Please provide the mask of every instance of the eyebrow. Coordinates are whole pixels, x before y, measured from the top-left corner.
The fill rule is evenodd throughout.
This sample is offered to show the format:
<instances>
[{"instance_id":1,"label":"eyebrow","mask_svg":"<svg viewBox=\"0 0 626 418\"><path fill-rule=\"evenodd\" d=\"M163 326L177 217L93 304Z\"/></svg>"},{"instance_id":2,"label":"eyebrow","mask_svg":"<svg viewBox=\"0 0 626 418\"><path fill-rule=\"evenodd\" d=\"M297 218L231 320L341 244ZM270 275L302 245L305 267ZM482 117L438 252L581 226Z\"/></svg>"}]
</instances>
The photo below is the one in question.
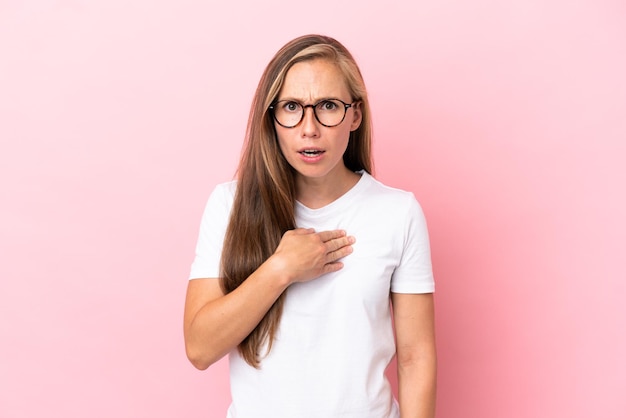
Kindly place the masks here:
<instances>
[{"instance_id":1,"label":"eyebrow","mask_svg":"<svg viewBox=\"0 0 626 418\"><path fill-rule=\"evenodd\" d=\"M290 97L286 97L284 98L280 98L275 102L286 101L293 101L304 105L306 101L298 99L299 98ZM323 101L328 100L343 100L336 97L329 96L325 97L319 98L315 100L310 104L317 104Z\"/></svg>"}]
</instances>

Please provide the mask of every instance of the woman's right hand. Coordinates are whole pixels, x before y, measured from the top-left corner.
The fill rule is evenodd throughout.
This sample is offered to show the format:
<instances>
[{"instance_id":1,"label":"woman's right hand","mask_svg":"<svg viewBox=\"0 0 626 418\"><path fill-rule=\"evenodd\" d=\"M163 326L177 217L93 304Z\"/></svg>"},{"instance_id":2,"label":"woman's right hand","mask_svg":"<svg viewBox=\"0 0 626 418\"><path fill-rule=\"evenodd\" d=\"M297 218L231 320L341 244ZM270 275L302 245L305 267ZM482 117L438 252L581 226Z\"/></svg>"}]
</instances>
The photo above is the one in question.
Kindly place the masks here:
<instances>
[{"instance_id":1,"label":"woman's right hand","mask_svg":"<svg viewBox=\"0 0 626 418\"><path fill-rule=\"evenodd\" d=\"M299 228L285 232L275 252L267 261L275 269L278 274L287 276L288 283L310 281L324 274L337 271L343 267L343 263L337 261L353 252L352 245L355 241L355 237L349 236L342 230L334 230L317 232L313 229Z\"/></svg>"},{"instance_id":2,"label":"woman's right hand","mask_svg":"<svg viewBox=\"0 0 626 418\"><path fill-rule=\"evenodd\" d=\"M352 245L356 240L341 230L324 231L317 233L312 229L294 229L284 234L275 252L237 288L228 294L224 294L217 278L194 279L189 281L185 305L184 330L187 355L192 364L199 369L205 369L225 355L240 343L258 324L273 304L291 283L312 280L324 274L340 270L344 265L338 260L352 252Z\"/></svg>"}]
</instances>

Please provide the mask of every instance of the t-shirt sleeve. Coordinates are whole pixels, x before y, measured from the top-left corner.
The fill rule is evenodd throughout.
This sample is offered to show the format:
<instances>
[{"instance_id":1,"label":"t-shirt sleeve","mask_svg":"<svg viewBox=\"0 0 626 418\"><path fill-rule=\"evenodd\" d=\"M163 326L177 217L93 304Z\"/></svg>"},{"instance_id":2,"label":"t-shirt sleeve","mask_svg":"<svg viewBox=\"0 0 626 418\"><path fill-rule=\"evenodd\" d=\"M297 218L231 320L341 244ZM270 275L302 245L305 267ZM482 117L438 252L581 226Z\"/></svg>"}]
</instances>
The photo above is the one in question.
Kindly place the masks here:
<instances>
[{"instance_id":1,"label":"t-shirt sleeve","mask_svg":"<svg viewBox=\"0 0 626 418\"><path fill-rule=\"evenodd\" d=\"M225 183L217 186L211 194L205 207L201 221L195 255L191 268L189 279L206 278L218 278L220 275L220 270L221 256L224 238L229 219L231 209L234 196L234 183Z\"/></svg>"},{"instance_id":2,"label":"t-shirt sleeve","mask_svg":"<svg viewBox=\"0 0 626 418\"><path fill-rule=\"evenodd\" d=\"M413 294L430 293L434 292L435 288L432 267L428 231L425 217L422 209L415 197L411 195L411 197L404 227L404 236L403 249L400 263L394 271L391 281L391 291L395 293L409 293Z\"/></svg>"}]
</instances>

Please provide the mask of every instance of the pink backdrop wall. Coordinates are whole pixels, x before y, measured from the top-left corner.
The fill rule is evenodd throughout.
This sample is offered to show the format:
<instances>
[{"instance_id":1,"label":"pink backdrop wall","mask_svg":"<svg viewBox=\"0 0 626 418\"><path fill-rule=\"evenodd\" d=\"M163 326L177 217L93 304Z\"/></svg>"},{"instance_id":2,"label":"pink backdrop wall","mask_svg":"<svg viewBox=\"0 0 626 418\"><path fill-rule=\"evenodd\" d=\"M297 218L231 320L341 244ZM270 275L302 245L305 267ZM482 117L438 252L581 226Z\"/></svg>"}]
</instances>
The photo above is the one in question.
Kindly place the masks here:
<instances>
[{"instance_id":1,"label":"pink backdrop wall","mask_svg":"<svg viewBox=\"0 0 626 418\"><path fill-rule=\"evenodd\" d=\"M370 90L375 115L377 176L386 182L416 192L429 220L437 285L437 325L440 360L438 416L444 418L620 417L626 415L626 337L625 282L626 195L626 8L622 1L586 0L468 1L312 2L250 2L41 0L0 1L0 417L222 417L229 401L225 361L204 372L195 371L185 358L181 328L184 292L202 208L213 185L233 177L251 97L263 67L277 48L292 37L311 32L329 33L345 43L358 58Z\"/></svg>"}]
</instances>

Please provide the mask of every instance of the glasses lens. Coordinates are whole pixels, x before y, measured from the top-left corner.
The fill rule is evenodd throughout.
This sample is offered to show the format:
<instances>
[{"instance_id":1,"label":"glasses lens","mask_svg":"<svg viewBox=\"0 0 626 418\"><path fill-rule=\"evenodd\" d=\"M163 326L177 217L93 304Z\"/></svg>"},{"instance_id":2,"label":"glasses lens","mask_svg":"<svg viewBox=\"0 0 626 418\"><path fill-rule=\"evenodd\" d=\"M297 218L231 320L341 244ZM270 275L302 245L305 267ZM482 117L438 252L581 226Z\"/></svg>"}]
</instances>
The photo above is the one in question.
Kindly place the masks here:
<instances>
[{"instance_id":1,"label":"glasses lens","mask_svg":"<svg viewBox=\"0 0 626 418\"><path fill-rule=\"evenodd\" d=\"M344 105L341 101L335 100L325 100L318 103L315 107L315 112L318 119L320 123L326 126L330 127L335 126L341 123L345 115L346 109Z\"/></svg>"},{"instance_id":2,"label":"glasses lens","mask_svg":"<svg viewBox=\"0 0 626 418\"><path fill-rule=\"evenodd\" d=\"M293 101L278 101L274 107L274 115L279 124L285 127L293 127L297 125L302 118L303 110L302 106L298 103Z\"/></svg>"}]
</instances>

